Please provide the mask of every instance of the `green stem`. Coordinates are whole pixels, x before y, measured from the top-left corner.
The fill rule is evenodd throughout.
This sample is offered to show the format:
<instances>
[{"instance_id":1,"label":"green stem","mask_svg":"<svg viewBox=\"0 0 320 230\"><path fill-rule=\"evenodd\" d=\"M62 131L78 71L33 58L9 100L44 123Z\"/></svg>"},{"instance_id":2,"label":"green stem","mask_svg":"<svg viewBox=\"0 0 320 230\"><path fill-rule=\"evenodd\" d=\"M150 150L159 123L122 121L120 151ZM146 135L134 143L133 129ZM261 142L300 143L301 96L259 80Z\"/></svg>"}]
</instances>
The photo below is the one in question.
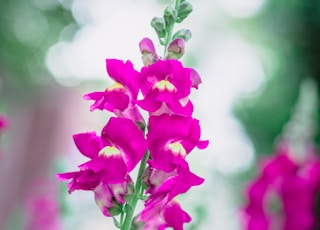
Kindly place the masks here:
<instances>
[{"instance_id":1,"label":"green stem","mask_svg":"<svg viewBox=\"0 0 320 230\"><path fill-rule=\"evenodd\" d=\"M177 10L180 4L180 0L176 0L175 3L175 9Z\"/></svg>"},{"instance_id":2,"label":"green stem","mask_svg":"<svg viewBox=\"0 0 320 230\"><path fill-rule=\"evenodd\" d=\"M174 24L174 22L170 27L167 33L166 34L165 44L164 47L165 45L164 49L164 53L163 57L164 59L167 53L167 48L172 39ZM177 11L180 4L180 0L176 0L175 3L175 10Z\"/></svg>"},{"instance_id":3,"label":"green stem","mask_svg":"<svg viewBox=\"0 0 320 230\"><path fill-rule=\"evenodd\" d=\"M141 177L142 179L142 175L145 170L146 166L146 162L149 158L149 151L147 151L142 160L140 164L140 168L139 169L135 187L135 192L132 199L131 203L127 206L126 216L122 227L121 230L130 230L132 223L133 215L138 201L140 197L140 195L143 191Z\"/></svg>"}]
</instances>

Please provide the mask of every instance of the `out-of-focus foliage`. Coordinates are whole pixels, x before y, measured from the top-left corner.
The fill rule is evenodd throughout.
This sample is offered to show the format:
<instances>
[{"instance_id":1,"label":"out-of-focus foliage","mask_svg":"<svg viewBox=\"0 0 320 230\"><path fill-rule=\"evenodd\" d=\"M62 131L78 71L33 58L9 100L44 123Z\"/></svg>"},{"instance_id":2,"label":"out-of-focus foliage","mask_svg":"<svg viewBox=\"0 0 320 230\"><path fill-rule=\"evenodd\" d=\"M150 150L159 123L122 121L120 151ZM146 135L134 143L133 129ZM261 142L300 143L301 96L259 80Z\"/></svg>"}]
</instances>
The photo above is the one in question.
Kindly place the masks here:
<instances>
[{"instance_id":1,"label":"out-of-focus foliage","mask_svg":"<svg viewBox=\"0 0 320 230\"><path fill-rule=\"evenodd\" d=\"M262 57L265 62L266 81L260 92L253 97L240 100L235 109L235 114L242 122L247 133L253 141L257 154L267 154L272 152L273 146L276 138L281 132L284 125L289 119L298 96L300 83L305 78L314 78L319 86L320 82L320 3L316 1L287 1L267 0L263 9L256 17L241 22L239 26L247 32L248 38L252 41L260 48Z\"/></svg>"},{"instance_id":2,"label":"out-of-focus foliage","mask_svg":"<svg viewBox=\"0 0 320 230\"><path fill-rule=\"evenodd\" d=\"M0 5L0 72L2 80L2 91L6 97L19 97L24 98L29 91L37 85L42 85L52 81L44 63L45 53L50 46L59 40L60 33L65 26L74 22L71 12L67 9L67 5L66 1L50 0L1 0Z\"/></svg>"}]
</instances>

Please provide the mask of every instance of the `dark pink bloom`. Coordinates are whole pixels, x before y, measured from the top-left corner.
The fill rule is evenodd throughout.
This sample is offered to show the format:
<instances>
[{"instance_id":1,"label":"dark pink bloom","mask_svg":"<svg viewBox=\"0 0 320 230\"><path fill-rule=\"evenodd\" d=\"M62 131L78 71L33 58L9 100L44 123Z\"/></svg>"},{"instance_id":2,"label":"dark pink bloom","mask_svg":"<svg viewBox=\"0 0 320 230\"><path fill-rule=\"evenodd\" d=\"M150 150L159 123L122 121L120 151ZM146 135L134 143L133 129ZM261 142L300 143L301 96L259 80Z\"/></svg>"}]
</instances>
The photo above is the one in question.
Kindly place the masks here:
<instances>
[{"instance_id":1,"label":"dark pink bloom","mask_svg":"<svg viewBox=\"0 0 320 230\"><path fill-rule=\"evenodd\" d=\"M242 218L244 229L253 230L266 230L273 229L296 230L311 230L316 228L317 224L315 213L317 199L317 195L320 190L320 161L315 159L298 163L291 158L289 154L289 147L286 145L281 145L277 151L275 156L273 156L263 162L261 170L256 179L251 182L247 189L248 197L248 203L244 208L242 214Z\"/></svg>"},{"instance_id":2,"label":"dark pink bloom","mask_svg":"<svg viewBox=\"0 0 320 230\"><path fill-rule=\"evenodd\" d=\"M152 194L145 203L145 207L140 216L140 221L144 222L145 224L143 229L164 229L167 227L171 227L174 229L183 229L183 224L192 220L187 213L183 211L178 203L174 199L177 195L187 192L191 187L201 185L204 180L191 172L186 161L184 161L181 165L171 172L167 173L150 167L146 182L150 188L146 192Z\"/></svg>"},{"instance_id":3,"label":"dark pink bloom","mask_svg":"<svg viewBox=\"0 0 320 230\"><path fill-rule=\"evenodd\" d=\"M178 202L172 199L170 202L165 202L165 198L164 200L163 197L158 197L158 198L149 203L143 211L140 216L140 221L145 223L142 230L157 229L162 230L167 229L169 226L175 230L183 230L183 224L191 222L191 217L183 210Z\"/></svg>"},{"instance_id":4,"label":"dark pink bloom","mask_svg":"<svg viewBox=\"0 0 320 230\"><path fill-rule=\"evenodd\" d=\"M169 172L176 168L180 161L184 161L185 157L196 147L203 149L208 145L208 141L201 141L200 139L201 129L200 131L199 121L190 117L186 117L174 115L163 114L159 116L151 116L149 120L149 131L147 135L147 140L149 145L150 153L152 160L148 163L153 167L164 171Z\"/></svg>"},{"instance_id":5,"label":"dark pink bloom","mask_svg":"<svg viewBox=\"0 0 320 230\"><path fill-rule=\"evenodd\" d=\"M36 180L30 181L32 182L26 186L27 190L25 202L20 208L24 208L25 218L25 226L22 228L25 230L63 230L61 220L60 209L58 199L58 189L56 183L50 178L37 178Z\"/></svg>"},{"instance_id":6,"label":"dark pink bloom","mask_svg":"<svg viewBox=\"0 0 320 230\"><path fill-rule=\"evenodd\" d=\"M193 113L193 107L191 102L188 98L190 90L193 85L191 78L191 68L184 68L180 62L176 60L158 60L157 62L147 67L143 67L139 76L140 86L144 99L138 101L137 104L143 109L151 113L159 114L159 109L163 113L170 113L189 116Z\"/></svg>"},{"instance_id":7,"label":"dark pink bloom","mask_svg":"<svg viewBox=\"0 0 320 230\"><path fill-rule=\"evenodd\" d=\"M120 60L112 59L106 59L106 65L107 71L109 75L116 83L108 88L103 92L94 92L84 95L84 99L89 100L95 100L94 104L91 105L90 110L92 111L96 109L109 111L115 113L117 116L131 119L134 121L143 122L143 119L138 109L134 104L134 101L136 101L139 89L138 82L138 72L134 69L132 64L130 61L124 62Z\"/></svg>"},{"instance_id":8,"label":"dark pink bloom","mask_svg":"<svg viewBox=\"0 0 320 230\"><path fill-rule=\"evenodd\" d=\"M74 135L74 140L77 147L82 154L91 160L79 166L80 171L60 174L57 175L58 179L65 181L72 180L68 185L70 193L75 190L90 190L94 191L97 203L105 215L109 215L108 211L111 207L110 205L114 203L111 199L115 198L116 202L121 204L124 202L121 197L125 194L126 188L131 180L128 175L142 158L147 148L147 142L144 138L143 132L131 120L124 118L111 118L102 131L101 137L97 136L94 132ZM119 191L125 191L119 195Z\"/></svg>"}]
</instances>

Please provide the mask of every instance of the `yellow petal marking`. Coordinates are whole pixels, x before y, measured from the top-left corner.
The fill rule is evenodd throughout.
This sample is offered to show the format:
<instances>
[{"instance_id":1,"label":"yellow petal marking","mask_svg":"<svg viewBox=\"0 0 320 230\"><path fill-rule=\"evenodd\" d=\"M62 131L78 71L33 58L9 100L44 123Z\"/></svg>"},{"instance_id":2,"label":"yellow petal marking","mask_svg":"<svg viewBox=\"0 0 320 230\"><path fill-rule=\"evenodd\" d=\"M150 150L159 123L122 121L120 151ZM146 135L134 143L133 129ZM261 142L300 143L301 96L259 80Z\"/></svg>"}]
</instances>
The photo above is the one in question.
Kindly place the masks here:
<instances>
[{"instance_id":1,"label":"yellow petal marking","mask_svg":"<svg viewBox=\"0 0 320 230\"><path fill-rule=\"evenodd\" d=\"M156 88L160 90L160 91L164 91L166 90L170 92L175 92L176 90L176 88L170 81L166 80L162 80L158 82L154 85L155 86L152 88Z\"/></svg>"},{"instance_id":2,"label":"yellow petal marking","mask_svg":"<svg viewBox=\"0 0 320 230\"><path fill-rule=\"evenodd\" d=\"M98 155L101 156L109 157L112 156L121 155L121 153L119 149L114 146L107 146L102 149L100 151Z\"/></svg>"},{"instance_id":3,"label":"yellow petal marking","mask_svg":"<svg viewBox=\"0 0 320 230\"><path fill-rule=\"evenodd\" d=\"M121 89L125 89L125 88L121 83L117 82L107 88L106 90L109 91L117 90Z\"/></svg>"},{"instance_id":4,"label":"yellow petal marking","mask_svg":"<svg viewBox=\"0 0 320 230\"><path fill-rule=\"evenodd\" d=\"M179 156L179 155L183 157L185 157L187 154L185 149L181 143L179 142L181 141L177 141L169 144L167 144L167 148L172 151L174 155Z\"/></svg>"}]
</instances>

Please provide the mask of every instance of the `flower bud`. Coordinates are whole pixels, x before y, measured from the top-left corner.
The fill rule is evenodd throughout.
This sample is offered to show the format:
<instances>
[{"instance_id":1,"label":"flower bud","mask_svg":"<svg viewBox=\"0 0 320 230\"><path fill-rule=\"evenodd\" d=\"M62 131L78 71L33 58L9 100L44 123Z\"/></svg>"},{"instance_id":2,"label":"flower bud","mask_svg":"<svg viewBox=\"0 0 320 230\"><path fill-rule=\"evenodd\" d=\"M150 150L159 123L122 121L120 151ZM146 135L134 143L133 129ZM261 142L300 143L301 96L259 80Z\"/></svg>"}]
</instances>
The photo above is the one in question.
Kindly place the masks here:
<instances>
[{"instance_id":1,"label":"flower bud","mask_svg":"<svg viewBox=\"0 0 320 230\"><path fill-rule=\"evenodd\" d=\"M165 29L164 22L162 18L154 17L151 21L151 25L155 30L159 38L161 38L165 37L166 32Z\"/></svg>"},{"instance_id":2,"label":"flower bud","mask_svg":"<svg viewBox=\"0 0 320 230\"><path fill-rule=\"evenodd\" d=\"M140 50L140 51L142 54L142 59L145 66L148 66L152 64L158 60L158 57L155 51L155 48L153 43L151 39L147 38L145 38L141 40L139 44Z\"/></svg>"},{"instance_id":3,"label":"flower bud","mask_svg":"<svg viewBox=\"0 0 320 230\"><path fill-rule=\"evenodd\" d=\"M181 23L193 10L193 8L191 4L192 3L190 3L186 1L184 2L183 3L179 5L178 10L176 21L177 23Z\"/></svg>"},{"instance_id":4,"label":"flower bud","mask_svg":"<svg viewBox=\"0 0 320 230\"><path fill-rule=\"evenodd\" d=\"M177 17L177 13L175 9L170 5L166 7L164 11L164 16L163 16L165 23L165 25L166 29L170 28L175 22Z\"/></svg>"},{"instance_id":5,"label":"flower bud","mask_svg":"<svg viewBox=\"0 0 320 230\"><path fill-rule=\"evenodd\" d=\"M179 38L175 39L174 39L169 45L167 49L168 55L167 53L166 59L179 59L184 55L185 47L185 43L183 39Z\"/></svg>"},{"instance_id":6,"label":"flower bud","mask_svg":"<svg viewBox=\"0 0 320 230\"><path fill-rule=\"evenodd\" d=\"M173 36L173 39L181 38L185 41L188 41L191 37L192 35L190 30L186 29L180 29L182 30L178 30Z\"/></svg>"}]
</instances>

